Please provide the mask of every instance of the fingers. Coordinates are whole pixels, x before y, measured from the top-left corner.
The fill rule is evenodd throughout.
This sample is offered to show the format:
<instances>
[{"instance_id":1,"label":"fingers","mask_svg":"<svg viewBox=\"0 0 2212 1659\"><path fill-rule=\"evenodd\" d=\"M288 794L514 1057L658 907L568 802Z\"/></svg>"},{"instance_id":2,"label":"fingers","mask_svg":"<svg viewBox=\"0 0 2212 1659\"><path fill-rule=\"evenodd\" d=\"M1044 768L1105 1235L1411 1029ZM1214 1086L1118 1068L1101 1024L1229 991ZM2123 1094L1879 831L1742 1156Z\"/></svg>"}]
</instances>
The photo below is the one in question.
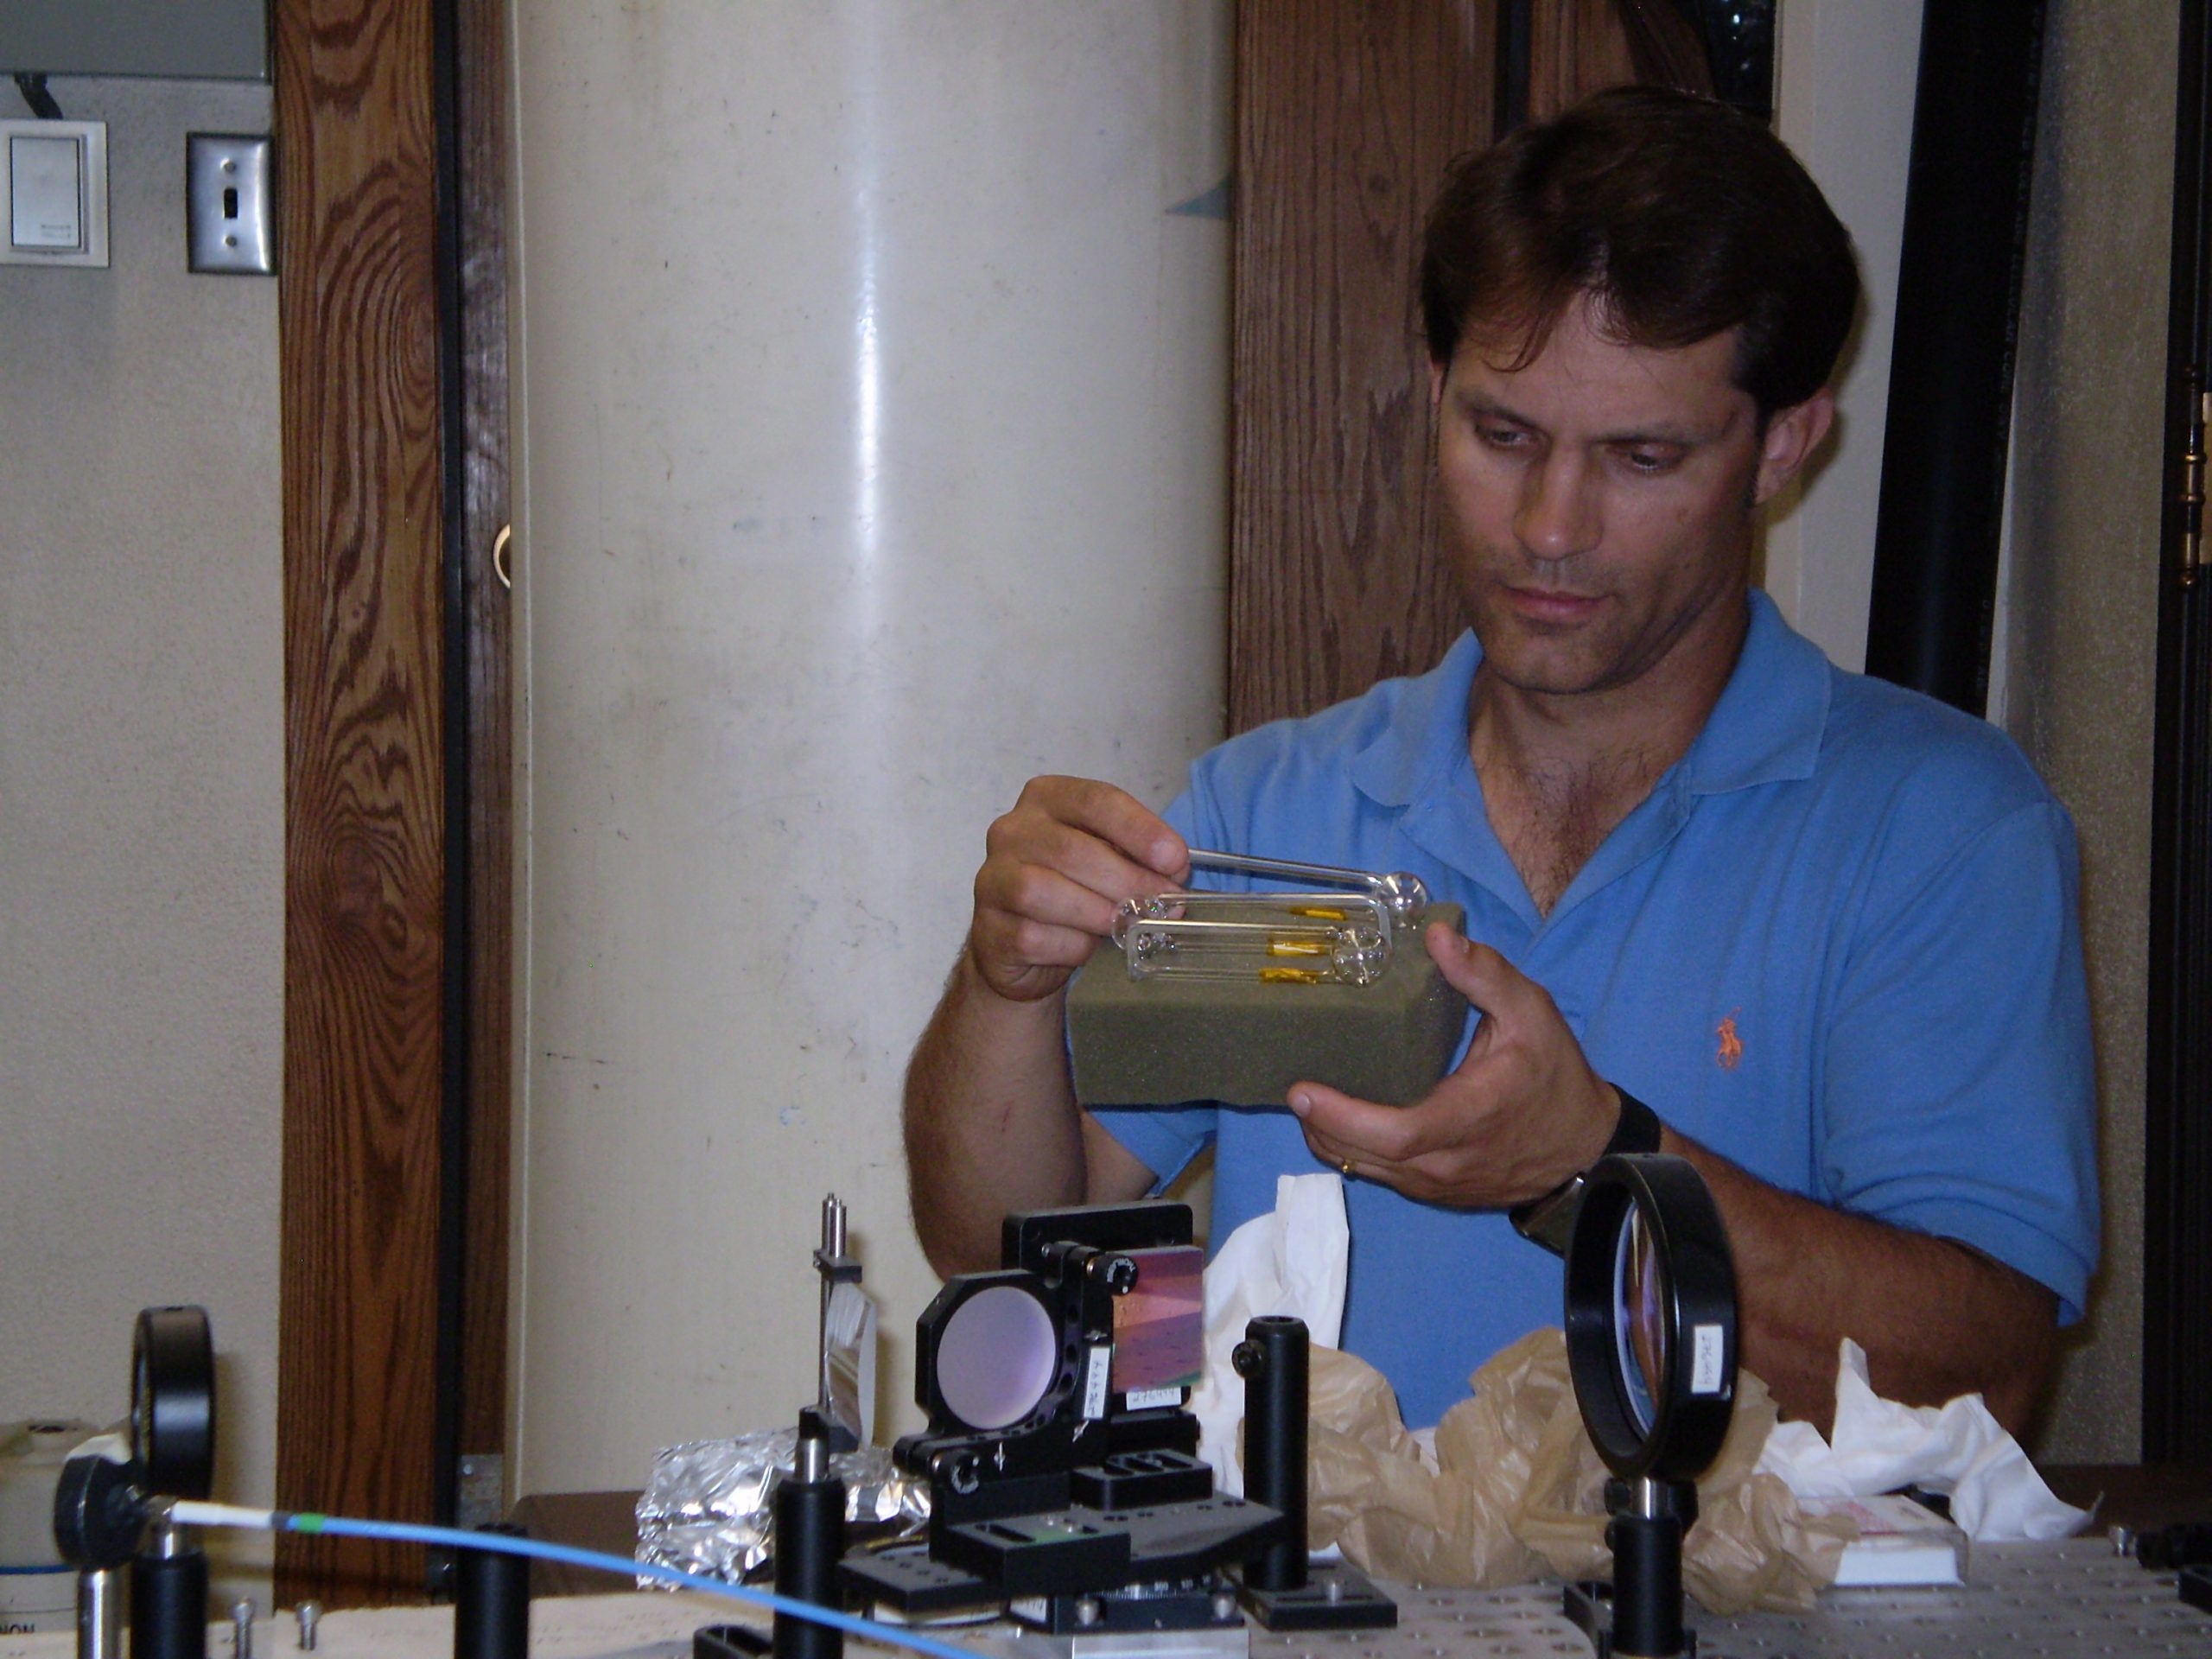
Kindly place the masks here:
<instances>
[{"instance_id":1,"label":"fingers","mask_svg":"<svg viewBox=\"0 0 2212 1659\"><path fill-rule=\"evenodd\" d=\"M1290 1090L1287 1100L1291 1110L1299 1118L1316 1155L1330 1161L1340 1161L1347 1156L1398 1162L1426 1150L1415 1120L1420 1108L1388 1106L1365 1101L1319 1084L1299 1083Z\"/></svg>"},{"instance_id":2,"label":"fingers","mask_svg":"<svg viewBox=\"0 0 2212 1659\"><path fill-rule=\"evenodd\" d=\"M1516 1014L1533 1014L1551 1007L1548 994L1493 948L1466 938L1440 922L1425 930L1424 944L1443 977L1471 1004L1489 1015L1510 1020Z\"/></svg>"},{"instance_id":3,"label":"fingers","mask_svg":"<svg viewBox=\"0 0 2212 1659\"><path fill-rule=\"evenodd\" d=\"M1113 849L1141 868L1142 875L1127 895L1159 891L1158 880L1179 881L1188 872L1187 848L1173 829L1128 792L1112 785L1095 780L1058 777L1040 777L1026 785L1015 812L1033 811L1085 834Z\"/></svg>"},{"instance_id":4,"label":"fingers","mask_svg":"<svg viewBox=\"0 0 2212 1659\"><path fill-rule=\"evenodd\" d=\"M1046 777L1031 780L1013 810L994 823L987 836L987 857L976 877L969 954L986 983L1003 996L1031 1001L1055 991L1110 931L1117 902L1171 887L1187 868L1187 851L1176 831L1124 791L1094 780Z\"/></svg>"},{"instance_id":5,"label":"fingers","mask_svg":"<svg viewBox=\"0 0 2212 1659\"><path fill-rule=\"evenodd\" d=\"M1423 941L1445 979L1484 1014L1474 1039L1460 1065L1419 1102L1402 1107L1376 1105L1310 1081L1295 1084L1287 1097L1317 1159L1395 1189L1412 1198L1465 1207L1500 1207L1550 1191L1601 1148L1618 1109L1548 994L1492 950L1439 925L1428 930Z\"/></svg>"}]
</instances>

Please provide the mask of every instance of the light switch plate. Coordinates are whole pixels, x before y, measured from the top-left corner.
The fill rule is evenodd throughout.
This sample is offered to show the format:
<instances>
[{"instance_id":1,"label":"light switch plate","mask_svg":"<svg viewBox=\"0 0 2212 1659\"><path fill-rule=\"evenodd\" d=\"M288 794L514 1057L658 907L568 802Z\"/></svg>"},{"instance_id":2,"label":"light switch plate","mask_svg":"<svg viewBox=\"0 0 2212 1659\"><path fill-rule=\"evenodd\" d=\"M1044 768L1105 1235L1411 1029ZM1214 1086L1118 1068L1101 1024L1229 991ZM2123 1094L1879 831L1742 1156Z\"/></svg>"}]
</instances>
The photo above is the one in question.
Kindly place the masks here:
<instances>
[{"instance_id":1,"label":"light switch plate","mask_svg":"<svg viewBox=\"0 0 2212 1659\"><path fill-rule=\"evenodd\" d=\"M188 267L193 272L226 274L273 274L276 269L272 140L268 135L188 134Z\"/></svg>"},{"instance_id":2,"label":"light switch plate","mask_svg":"<svg viewBox=\"0 0 2212 1659\"><path fill-rule=\"evenodd\" d=\"M105 123L62 120L0 119L0 264L107 267L109 264ZM15 238L21 229L34 245L66 234L67 214L39 214L37 225L20 225L15 196L19 180L27 190L35 190L67 174L67 165L58 165L55 144L76 145L77 206L76 239L73 246L19 245ZM16 138L30 141L19 147Z\"/></svg>"}]
</instances>

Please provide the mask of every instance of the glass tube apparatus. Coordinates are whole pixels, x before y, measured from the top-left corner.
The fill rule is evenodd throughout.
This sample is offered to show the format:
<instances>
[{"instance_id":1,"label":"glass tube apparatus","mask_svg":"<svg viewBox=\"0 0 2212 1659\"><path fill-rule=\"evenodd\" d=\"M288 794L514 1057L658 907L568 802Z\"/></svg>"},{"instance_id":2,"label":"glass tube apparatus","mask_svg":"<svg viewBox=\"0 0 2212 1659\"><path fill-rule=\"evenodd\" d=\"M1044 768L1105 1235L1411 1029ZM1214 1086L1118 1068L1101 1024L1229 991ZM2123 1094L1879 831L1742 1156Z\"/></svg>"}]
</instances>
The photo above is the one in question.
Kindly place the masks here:
<instances>
[{"instance_id":1,"label":"glass tube apparatus","mask_svg":"<svg viewBox=\"0 0 2212 1659\"><path fill-rule=\"evenodd\" d=\"M1193 849L1191 868L1321 885L1327 890L1290 892L1176 892L1124 901L1117 909L1113 937L1124 953L1130 977L1226 980L1292 985L1370 984L1382 976L1391 959L1395 931L1427 904L1426 888L1417 877L1402 873L1387 874Z\"/></svg>"}]
</instances>

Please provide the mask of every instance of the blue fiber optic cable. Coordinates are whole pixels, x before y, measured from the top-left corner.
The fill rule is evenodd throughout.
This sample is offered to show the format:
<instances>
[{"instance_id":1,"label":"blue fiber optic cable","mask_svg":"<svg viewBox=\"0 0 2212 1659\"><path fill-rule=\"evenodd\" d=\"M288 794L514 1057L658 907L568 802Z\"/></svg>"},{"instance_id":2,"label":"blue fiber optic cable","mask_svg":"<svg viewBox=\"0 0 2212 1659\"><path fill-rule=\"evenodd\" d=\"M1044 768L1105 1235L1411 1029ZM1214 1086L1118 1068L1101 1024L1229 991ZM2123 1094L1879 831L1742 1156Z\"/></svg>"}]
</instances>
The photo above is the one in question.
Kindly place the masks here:
<instances>
[{"instance_id":1,"label":"blue fiber optic cable","mask_svg":"<svg viewBox=\"0 0 2212 1659\"><path fill-rule=\"evenodd\" d=\"M940 1659L982 1659L977 1651L897 1626L660 1564L519 1536L421 1524L358 1519L307 1512L257 1510L205 1501L176 1500L170 1513L177 1522L196 1526L352 1537L459 1549L489 1550L619 1574L641 1576L803 1618L852 1634Z\"/></svg>"}]
</instances>

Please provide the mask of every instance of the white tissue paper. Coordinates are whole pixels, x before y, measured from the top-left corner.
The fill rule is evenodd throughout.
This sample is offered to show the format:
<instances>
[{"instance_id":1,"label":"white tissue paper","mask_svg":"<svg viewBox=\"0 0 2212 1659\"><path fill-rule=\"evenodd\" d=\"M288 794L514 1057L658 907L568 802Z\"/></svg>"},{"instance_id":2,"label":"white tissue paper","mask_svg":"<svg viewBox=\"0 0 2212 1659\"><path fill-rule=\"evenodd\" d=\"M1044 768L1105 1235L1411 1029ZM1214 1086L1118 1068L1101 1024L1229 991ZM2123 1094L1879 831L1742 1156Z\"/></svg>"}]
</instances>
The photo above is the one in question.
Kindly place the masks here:
<instances>
[{"instance_id":1,"label":"white tissue paper","mask_svg":"<svg viewBox=\"0 0 2212 1659\"><path fill-rule=\"evenodd\" d=\"M2051 1493L2017 1441L1997 1422L1978 1394L1958 1396L1941 1408L1906 1406L1879 1397L1870 1386L1865 1352L1847 1338L1840 1344L1834 1439L1826 1440L1809 1423L1793 1421L1777 1424L1761 1453L1756 1471L1777 1475L1801 1498L1865 1497L1912 1484L1950 1496L1952 1521L1974 1541L2050 1541L2070 1536L2088 1519L2088 1512L2062 1503Z\"/></svg>"},{"instance_id":2,"label":"white tissue paper","mask_svg":"<svg viewBox=\"0 0 2212 1659\"><path fill-rule=\"evenodd\" d=\"M1326 1172L1300 1176L1279 1176L1275 1211L1251 1218L1236 1230L1217 1252L1204 1274L1205 1376L1191 1396L1189 1408L1200 1421L1199 1454L1213 1466L1217 1491L1243 1495L1243 1474L1236 1451L1244 1389L1230 1357L1251 1318L1267 1315L1293 1316L1306 1321L1313 1344L1333 1348L1339 1344L1349 1249L1349 1230L1340 1176Z\"/></svg>"}]
</instances>

